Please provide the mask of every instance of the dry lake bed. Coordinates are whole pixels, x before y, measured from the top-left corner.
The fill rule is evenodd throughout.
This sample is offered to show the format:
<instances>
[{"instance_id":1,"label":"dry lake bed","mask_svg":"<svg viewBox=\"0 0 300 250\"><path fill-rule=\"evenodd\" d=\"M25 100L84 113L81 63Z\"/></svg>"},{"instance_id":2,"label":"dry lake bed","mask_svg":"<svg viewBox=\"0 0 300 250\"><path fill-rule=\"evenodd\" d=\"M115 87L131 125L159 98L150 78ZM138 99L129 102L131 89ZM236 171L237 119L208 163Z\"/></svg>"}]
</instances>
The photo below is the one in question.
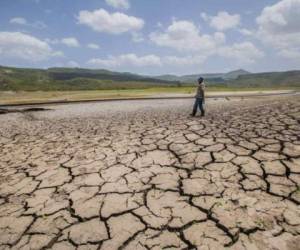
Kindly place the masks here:
<instances>
[{"instance_id":1,"label":"dry lake bed","mask_svg":"<svg viewBox=\"0 0 300 250\"><path fill-rule=\"evenodd\" d=\"M117 249L233 249L237 250L250 249L298 250L300 243L300 95L267 97L214 99L207 100L207 117L188 117L191 110L193 99L124 101L42 106L50 110L38 112L14 112L0 115L0 249L102 249L106 250Z\"/></svg>"}]
</instances>

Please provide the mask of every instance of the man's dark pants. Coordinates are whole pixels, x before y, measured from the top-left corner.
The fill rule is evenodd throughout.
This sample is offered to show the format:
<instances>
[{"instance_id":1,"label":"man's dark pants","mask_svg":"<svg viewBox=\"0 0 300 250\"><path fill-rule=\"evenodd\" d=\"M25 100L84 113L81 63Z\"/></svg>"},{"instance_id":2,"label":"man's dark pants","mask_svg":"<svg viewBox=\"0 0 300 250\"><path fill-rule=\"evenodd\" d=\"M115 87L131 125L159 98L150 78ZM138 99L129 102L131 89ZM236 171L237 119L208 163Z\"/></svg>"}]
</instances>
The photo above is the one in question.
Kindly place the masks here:
<instances>
[{"instance_id":1,"label":"man's dark pants","mask_svg":"<svg viewBox=\"0 0 300 250\"><path fill-rule=\"evenodd\" d=\"M201 116L204 116L205 112L203 106L203 98L196 98L195 101L193 109L192 115L195 116L197 112L197 108L198 106L201 112Z\"/></svg>"}]
</instances>

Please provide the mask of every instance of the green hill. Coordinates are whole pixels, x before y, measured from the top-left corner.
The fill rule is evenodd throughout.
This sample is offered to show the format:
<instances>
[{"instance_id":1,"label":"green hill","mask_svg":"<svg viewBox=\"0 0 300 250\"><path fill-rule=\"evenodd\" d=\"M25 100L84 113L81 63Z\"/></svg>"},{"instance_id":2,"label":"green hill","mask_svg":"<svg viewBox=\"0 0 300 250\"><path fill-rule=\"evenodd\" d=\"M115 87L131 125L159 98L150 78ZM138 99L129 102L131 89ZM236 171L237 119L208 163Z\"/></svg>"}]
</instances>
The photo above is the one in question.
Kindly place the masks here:
<instances>
[{"instance_id":1,"label":"green hill","mask_svg":"<svg viewBox=\"0 0 300 250\"><path fill-rule=\"evenodd\" d=\"M296 71L277 72L255 73L251 73L247 71L241 69L239 70L233 71L226 73L204 74L200 74L180 76L166 75L163 79L167 80L171 79L174 81L178 81L184 84L191 83L196 83L199 76L203 76L206 81L207 85L213 85L235 87L285 87L283 86L292 87L300 87L300 71L294 70ZM161 76L158 77L161 79Z\"/></svg>"},{"instance_id":2,"label":"green hill","mask_svg":"<svg viewBox=\"0 0 300 250\"><path fill-rule=\"evenodd\" d=\"M163 75L157 76L154 78L158 79L170 81L178 81L184 83L195 83L200 76L206 79L207 81L212 82L218 83L223 82L230 79L235 79L241 75L249 74L251 73L242 69L237 70L226 73L213 73L207 74L203 73L188 75L179 76L173 75Z\"/></svg>"},{"instance_id":3,"label":"green hill","mask_svg":"<svg viewBox=\"0 0 300 250\"><path fill-rule=\"evenodd\" d=\"M38 69L32 69L5 67L0 67L0 90L25 91L75 90L130 89L157 87L180 86L186 86L195 84L199 75L190 75L180 76L168 75L153 77L155 76L144 76L125 72L121 73L102 69L96 70L76 68L60 68ZM243 70L237 70L226 73L206 74L199 74L206 79L206 84L211 86L234 87L275 87L279 86L300 87L300 71L275 72L265 73L257 73L253 74Z\"/></svg>"},{"instance_id":4,"label":"green hill","mask_svg":"<svg viewBox=\"0 0 300 250\"><path fill-rule=\"evenodd\" d=\"M251 73L242 69L237 70L233 71L232 71L225 74L224 74L222 78L226 80L232 79L236 79L240 76L251 74Z\"/></svg>"},{"instance_id":5,"label":"green hill","mask_svg":"<svg viewBox=\"0 0 300 250\"><path fill-rule=\"evenodd\" d=\"M300 87L300 71L288 71L286 72L274 72L262 73L250 74L242 75L238 76L238 78L234 80L228 81L225 83L229 86L251 87L286 87L284 86L293 87Z\"/></svg>"},{"instance_id":6,"label":"green hill","mask_svg":"<svg viewBox=\"0 0 300 250\"><path fill-rule=\"evenodd\" d=\"M6 67L0 67L0 90L25 90L29 91L38 90L42 90L46 91L51 90L85 90L108 89L147 88L157 86L177 86L180 82L162 80L128 73L122 73L105 70L95 70L75 68L50 68L45 70L41 69L30 69Z\"/></svg>"}]
</instances>

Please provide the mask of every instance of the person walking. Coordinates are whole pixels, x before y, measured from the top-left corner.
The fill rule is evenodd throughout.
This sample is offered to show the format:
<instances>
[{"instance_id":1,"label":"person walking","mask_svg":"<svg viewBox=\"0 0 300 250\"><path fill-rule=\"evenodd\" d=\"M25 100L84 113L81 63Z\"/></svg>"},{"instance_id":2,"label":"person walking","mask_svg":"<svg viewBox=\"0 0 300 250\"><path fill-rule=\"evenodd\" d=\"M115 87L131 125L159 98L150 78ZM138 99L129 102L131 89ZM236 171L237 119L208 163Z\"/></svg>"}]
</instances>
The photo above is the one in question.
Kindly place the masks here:
<instances>
[{"instance_id":1,"label":"person walking","mask_svg":"<svg viewBox=\"0 0 300 250\"><path fill-rule=\"evenodd\" d=\"M198 80L198 85L194 103L193 110L191 116L193 117L195 116L197 112L197 108L199 107L201 114L202 118L205 114L205 111L203 106L205 102L205 87L204 80L201 76Z\"/></svg>"}]
</instances>

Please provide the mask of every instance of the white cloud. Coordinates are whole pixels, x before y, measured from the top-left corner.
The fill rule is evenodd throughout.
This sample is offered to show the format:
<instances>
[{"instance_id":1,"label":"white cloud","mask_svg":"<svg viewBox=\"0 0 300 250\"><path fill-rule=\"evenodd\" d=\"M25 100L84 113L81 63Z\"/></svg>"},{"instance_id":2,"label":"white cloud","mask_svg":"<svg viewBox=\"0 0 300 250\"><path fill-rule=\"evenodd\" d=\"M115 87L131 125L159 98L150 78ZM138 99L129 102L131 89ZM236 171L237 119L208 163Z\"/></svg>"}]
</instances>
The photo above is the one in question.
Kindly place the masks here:
<instances>
[{"instance_id":1,"label":"white cloud","mask_svg":"<svg viewBox=\"0 0 300 250\"><path fill-rule=\"evenodd\" d=\"M89 11L84 10L79 12L78 20L79 24L82 24L87 26L98 32L104 32L114 34L118 34L126 32L132 32L137 31L142 29L144 25L144 20L133 16L129 16L120 12L110 13L103 9L97 9L99 10Z\"/></svg>"},{"instance_id":2,"label":"white cloud","mask_svg":"<svg viewBox=\"0 0 300 250\"><path fill-rule=\"evenodd\" d=\"M168 56L149 55L143 56L138 56L135 54L123 54L116 56L112 56L105 58L96 58L90 59L86 64L93 67L123 70L130 70L138 68L147 68L147 71L165 67L178 71L186 70L191 73L191 69L196 70L204 64L206 60L212 56L218 56L223 58L227 58L230 65L245 65L253 63L264 56L264 53L254 46L256 45L249 42L245 42L241 43L236 43L230 46L221 45L210 53L194 52L190 54L183 56L172 55Z\"/></svg>"},{"instance_id":3,"label":"white cloud","mask_svg":"<svg viewBox=\"0 0 300 250\"><path fill-rule=\"evenodd\" d=\"M122 54L124 55L115 56L111 56L107 58L103 59L104 58L95 58L91 59L86 63L88 64L95 67L118 68L116 67L129 66L141 67L150 66L161 66L161 58L155 55L148 55L139 57L135 54Z\"/></svg>"},{"instance_id":4,"label":"white cloud","mask_svg":"<svg viewBox=\"0 0 300 250\"><path fill-rule=\"evenodd\" d=\"M158 28L162 28L163 26L161 22L157 22L156 27Z\"/></svg>"},{"instance_id":5,"label":"white cloud","mask_svg":"<svg viewBox=\"0 0 300 250\"><path fill-rule=\"evenodd\" d=\"M253 43L249 42L235 43L232 45L225 45L226 39L225 33L217 32L211 35L205 34L200 34L199 28L197 28L195 24L189 21L175 21L163 32L150 34L150 39L159 46L163 46L173 48L179 51L183 51L188 54L183 57L174 56L162 57L161 60L164 65L201 65L209 58L213 56L218 56L226 58L230 58L233 63L248 64L255 62L258 59L263 57L264 53L256 47Z\"/></svg>"},{"instance_id":6,"label":"white cloud","mask_svg":"<svg viewBox=\"0 0 300 250\"><path fill-rule=\"evenodd\" d=\"M237 27L240 23L240 15L236 14L234 14L232 15L225 11L221 11L215 16L210 16L207 14L203 12L202 14L201 12L201 16L204 21L209 22L210 26L214 28L219 31L223 31Z\"/></svg>"},{"instance_id":7,"label":"white cloud","mask_svg":"<svg viewBox=\"0 0 300 250\"><path fill-rule=\"evenodd\" d=\"M213 16L211 19L210 26L220 31L225 31L223 30L231 29L237 27L240 23L240 15L237 14L231 15L229 13L222 11L217 14L217 16Z\"/></svg>"},{"instance_id":8,"label":"white cloud","mask_svg":"<svg viewBox=\"0 0 300 250\"><path fill-rule=\"evenodd\" d=\"M248 29L242 28L244 29L239 29L239 32L244 35L247 36L253 36L254 32L254 31Z\"/></svg>"},{"instance_id":9,"label":"white cloud","mask_svg":"<svg viewBox=\"0 0 300 250\"><path fill-rule=\"evenodd\" d=\"M207 58L206 56L202 55L186 56L182 57L178 56L167 56L161 57L153 54L144 56L138 56L135 54L124 54L116 56L111 56L107 58L95 58L88 60L87 64L93 67L100 67L112 69L121 69L133 67L150 67L152 68L166 66L176 67L180 66L198 66L203 64Z\"/></svg>"},{"instance_id":10,"label":"white cloud","mask_svg":"<svg viewBox=\"0 0 300 250\"><path fill-rule=\"evenodd\" d=\"M244 42L240 43L235 43L231 46L228 46L220 47L217 52L219 56L235 60L237 62L235 63L245 64L249 64L253 63L258 59L264 57L264 53L262 51L255 47L255 45L250 42Z\"/></svg>"},{"instance_id":11,"label":"white cloud","mask_svg":"<svg viewBox=\"0 0 300 250\"><path fill-rule=\"evenodd\" d=\"M80 45L77 39L73 37L67 37L69 38L65 38L61 39L61 43L69 47L79 47Z\"/></svg>"},{"instance_id":12,"label":"white cloud","mask_svg":"<svg viewBox=\"0 0 300 250\"><path fill-rule=\"evenodd\" d=\"M15 18L11 18L9 22L12 24L23 25L23 26L27 26L39 29L43 29L47 27L47 26L44 22L40 21L36 21L31 23L26 20L25 18L21 17L13 17Z\"/></svg>"},{"instance_id":13,"label":"white cloud","mask_svg":"<svg viewBox=\"0 0 300 250\"><path fill-rule=\"evenodd\" d=\"M44 29L48 26L43 22L41 21L37 21L30 24L30 25L35 28L40 29Z\"/></svg>"},{"instance_id":14,"label":"white cloud","mask_svg":"<svg viewBox=\"0 0 300 250\"><path fill-rule=\"evenodd\" d=\"M204 12L203 11L200 15L205 22L206 20L206 22L210 20L210 18L208 14Z\"/></svg>"},{"instance_id":15,"label":"white cloud","mask_svg":"<svg viewBox=\"0 0 300 250\"><path fill-rule=\"evenodd\" d=\"M226 39L226 37L224 33L220 32L215 32L213 36L215 41L217 44L218 45L225 43Z\"/></svg>"},{"instance_id":16,"label":"white cloud","mask_svg":"<svg viewBox=\"0 0 300 250\"><path fill-rule=\"evenodd\" d=\"M143 42L144 40L144 38L142 34L141 33L133 32L132 33L132 41L136 43Z\"/></svg>"},{"instance_id":17,"label":"white cloud","mask_svg":"<svg viewBox=\"0 0 300 250\"><path fill-rule=\"evenodd\" d=\"M204 35L200 34L199 28L192 22L184 20L179 21L173 21L171 25L163 32L154 32L150 34L150 40L159 46L168 47L173 48L179 51L202 51L203 53L210 54L215 49L217 44L223 43L225 39L225 35L221 33L218 33L212 36L204 34Z\"/></svg>"},{"instance_id":18,"label":"white cloud","mask_svg":"<svg viewBox=\"0 0 300 250\"><path fill-rule=\"evenodd\" d=\"M76 47L80 47L80 44L78 40L74 37L66 37L68 38L56 39L48 39L50 38L45 39L45 43L46 42L50 44L56 45L58 44L62 44L66 46L76 48Z\"/></svg>"},{"instance_id":19,"label":"white cloud","mask_svg":"<svg viewBox=\"0 0 300 250\"><path fill-rule=\"evenodd\" d=\"M78 68L81 66L75 61L68 61L66 65L67 67Z\"/></svg>"},{"instance_id":20,"label":"white cloud","mask_svg":"<svg viewBox=\"0 0 300 250\"><path fill-rule=\"evenodd\" d=\"M290 49L283 49L278 52L278 56L279 55L282 57L289 59L296 59L300 60L300 49L296 48L292 48Z\"/></svg>"},{"instance_id":21,"label":"white cloud","mask_svg":"<svg viewBox=\"0 0 300 250\"><path fill-rule=\"evenodd\" d=\"M61 43L61 40L56 39L52 39L46 38L45 41L46 43L51 44L57 44Z\"/></svg>"},{"instance_id":22,"label":"white cloud","mask_svg":"<svg viewBox=\"0 0 300 250\"><path fill-rule=\"evenodd\" d=\"M13 17L15 18L11 18L9 22L13 24L23 25L27 25L27 20L25 18L21 17Z\"/></svg>"},{"instance_id":23,"label":"white cloud","mask_svg":"<svg viewBox=\"0 0 300 250\"><path fill-rule=\"evenodd\" d=\"M89 43L87 46L88 48L97 50L98 48L99 50L100 46L94 43Z\"/></svg>"},{"instance_id":24,"label":"white cloud","mask_svg":"<svg viewBox=\"0 0 300 250\"><path fill-rule=\"evenodd\" d=\"M46 60L54 56L63 56L62 52L55 51L49 46L47 42L40 40L33 36L19 32L0 32L0 53L1 57L14 58L26 60L31 61L39 61Z\"/></svg>"},{"instance_id":25,"label":"white cloud","mask_svg":"<svg viewBox=\"0 0 300 250\"><path fill-rule=\"evenodd\" d=\"M274 48L279 50L279 54L286 56L291 57L290 53L299 51L300 43L300 4L300 0L283 0L273 5L265 7L260 16L256 20L259 27L257 33L257 37L266 44L270 45Z\"/></svg>"},{"instance_id":26,"label":"white cloud","mask_svg":"<svg viewBox=\"0 0 300 250\"><path fill-rule=\"evenodd\" d=\"M163 63L164 65L179 66L185 66L196 65L200 65L204 63L207 58L206 56L202 55L198 55L194 56L187 56L183 57L173 56L167 56L162 58Z\"/></svg>"},{"instance_id":27,"label":"white cloud","mask_svg":"<svg viewBox=\"0 0 300 250\"><path fill-rule=\"evenodd\" d=\"M128 0L105 0L106 3L111 6L115 8L119 8L128 9L130 8L130 4Z\"/></svg>"}]
</instances>

